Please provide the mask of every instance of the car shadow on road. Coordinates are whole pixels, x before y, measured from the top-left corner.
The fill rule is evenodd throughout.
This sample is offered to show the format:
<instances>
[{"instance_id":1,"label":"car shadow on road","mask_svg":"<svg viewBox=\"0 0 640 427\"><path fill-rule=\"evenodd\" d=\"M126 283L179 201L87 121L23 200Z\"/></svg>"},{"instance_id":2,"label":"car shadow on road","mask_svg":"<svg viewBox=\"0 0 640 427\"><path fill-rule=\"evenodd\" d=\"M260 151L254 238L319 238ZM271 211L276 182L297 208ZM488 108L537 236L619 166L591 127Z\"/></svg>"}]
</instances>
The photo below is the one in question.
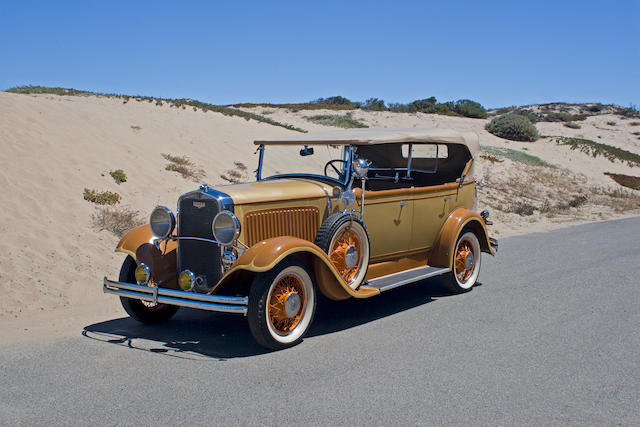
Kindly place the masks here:
<instances>
[{"instance_id":1,"label":"car shadow on road","mask_svg":"<svg viewBox=\"0 0 640 427\"><path fill-rule=\"evenodd\" d=\"M182 308L170 321L155 325L145 325L126 317L88 325L82 331L83 336L100 342L114 344L134 349L164 354L168 356L191 359L204 359L221 361L232 358L253 356L271 352L257 344L252 337L245 317L232 314L218 313ZM319 298L315 318L307 336L319 336L345 330L427 304L440 298L454 295L444 287L441 278L437 277L392 290L379 296L367 299L351 299L343 301L330 301L323 297ZM482 286L478 282L475 287Z\"/></svg>"}]
</instances>

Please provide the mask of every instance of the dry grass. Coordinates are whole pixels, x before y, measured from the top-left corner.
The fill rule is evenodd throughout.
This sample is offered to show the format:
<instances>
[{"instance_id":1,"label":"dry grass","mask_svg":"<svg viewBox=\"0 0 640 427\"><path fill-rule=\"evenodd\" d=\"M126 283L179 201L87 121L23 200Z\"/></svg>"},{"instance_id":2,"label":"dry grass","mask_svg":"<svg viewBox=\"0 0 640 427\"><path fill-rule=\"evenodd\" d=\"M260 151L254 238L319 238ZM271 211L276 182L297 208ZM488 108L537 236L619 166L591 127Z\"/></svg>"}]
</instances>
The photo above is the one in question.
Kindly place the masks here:
<instances>
[{"instance_id":1,"label":"dry grass","mask_svg":"<svg viewBox=\"0 0 640 427\"><path fill-rule=\"evenodd\" d=\"M177 172L184 178L197 182L206 177L206 172L202 169L197 168L195 164L186 156L179 156L168 154L162 154L163 157L171 163L166 165L165 170Z\"/></svg>"},{"instance_id":2,"label":"dry grass","mask_svg":"<svg viewBox=\"0 0 640 427\"><path fill-rule=\"evenodd\" d=\"M496 163L501 163L505 161L493 155L487 154L489 155L481 155L480 157L487 160L493 164Z\"/></svg>"},{"instance_id":3,"label":"dry grass","mask_svg":"<svg viewBox=\"0 0 640 427\"><path fill-rule=\"evenodd\" d=\"M574 122L570 121L571 122L564 122L563 125L568 128L575 129L581 129L581 125L578 124Z\"/></svg>"},{"instance_id":4,"label":"dry grass","mask_svg":"<svg viewBox=\"0 0 640 427\"><path fill-rule=\"evenodd\" d=\"M126 232L144 223L144 221L140 216L139 212L127 207L117 208L103 207L98 209L98 211L92 215L92 224L95 229L99 231L104 230L110 231L118 237L122 237Z\"/></svg>"},{"instance_id":5,"label":"dry grass","mask_svg":"<svg viewBox=\"0 0 640 427\"><path fill-rule=\"evenodd\" d=\"M221 174L220 178L230 183L236 183L245 182L249 180L249 174L247 168L243 163L238 161L234 161L234 165L237 169L230 169Z\"/></svg>"}]
</instances>

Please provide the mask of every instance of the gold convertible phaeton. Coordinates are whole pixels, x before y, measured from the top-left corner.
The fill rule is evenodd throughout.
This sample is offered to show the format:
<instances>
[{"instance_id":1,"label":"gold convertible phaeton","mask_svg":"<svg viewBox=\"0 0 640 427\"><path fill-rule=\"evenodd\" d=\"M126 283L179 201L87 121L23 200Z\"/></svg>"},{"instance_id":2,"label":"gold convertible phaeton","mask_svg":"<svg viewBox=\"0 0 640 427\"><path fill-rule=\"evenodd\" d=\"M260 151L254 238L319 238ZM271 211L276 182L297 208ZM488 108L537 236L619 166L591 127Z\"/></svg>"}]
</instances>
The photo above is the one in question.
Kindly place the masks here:
<instances>
[{"instance_id":1,"label":"gold convertible phaeton","mask_svg":"<svg viewBox=\"0 0 640 427\"><path fill-rule=\"evenodd\" d=\"M311 325L319 293L332 300L373 297L393 288L441 274L452 292L464 292L475 284L481 267L481 252L495 254L498 242L487 235L488 212L475 213L476 183L473 177L474 162L479 150L477 134L461 133L447 129L366 129L303 134L279 139L255 141L260 155L255 182L212 187L205 185L178 198L177 218L169 208L158 205L150 215L150 223L133 230L123 237L115 250L127 254L117 282L104 278L103 291L119 295L124 309L133 318L149 324L169 319L181 306L246 315L254 339L266 348L279 349L299 343Z\"/></svg>"}]
</instances>

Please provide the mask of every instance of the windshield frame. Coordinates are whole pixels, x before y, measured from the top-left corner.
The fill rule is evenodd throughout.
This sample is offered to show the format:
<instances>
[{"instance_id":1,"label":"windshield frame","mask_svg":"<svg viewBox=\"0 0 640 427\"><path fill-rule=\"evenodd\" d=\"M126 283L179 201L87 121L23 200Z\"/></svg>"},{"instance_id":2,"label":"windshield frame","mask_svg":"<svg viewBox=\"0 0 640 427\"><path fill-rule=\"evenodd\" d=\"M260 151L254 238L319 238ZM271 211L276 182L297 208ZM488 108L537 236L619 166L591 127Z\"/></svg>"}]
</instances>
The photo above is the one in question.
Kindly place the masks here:
<instances>
[{"instance_id":1,"label":"windshield frame","mask_svg":"<svg viewBox=\"0 0 640 427\"><path fill-rule=\"evenodd\" d=\"M307 178L324 180L328 180L339 184L346 187L350 183L352 176L351 177L353 150L351 145L345 145L343 150L342 159L347 162L346 167L347 172L343 181L329 176L305 173L292 173L272 175L267 177L262 177L262 171L265 148L266 148L264 144L260 144L258 148L259 154L258 168L256 170L256 180L259 181L282 178Z\"/></svg>"}]
</instances>

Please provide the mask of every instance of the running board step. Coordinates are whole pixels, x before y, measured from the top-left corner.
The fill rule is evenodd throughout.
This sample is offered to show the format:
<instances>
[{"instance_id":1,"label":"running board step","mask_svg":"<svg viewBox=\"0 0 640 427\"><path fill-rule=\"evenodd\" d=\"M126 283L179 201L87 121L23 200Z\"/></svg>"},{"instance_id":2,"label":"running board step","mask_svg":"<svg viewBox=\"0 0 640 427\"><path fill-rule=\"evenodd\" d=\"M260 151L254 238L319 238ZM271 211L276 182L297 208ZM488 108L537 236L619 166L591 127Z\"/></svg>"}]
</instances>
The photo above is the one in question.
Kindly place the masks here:
<instances>
[{"instance_id":1,"label":"running board step","mask_svg":"<svg viewBox=\"0 0 640 427\"><path fill-rule=\"evenodd\" d=\"M427 266L413 269L384 276L369 280L366 286L379 289L382 293L383 292L408 284L421 280L447 273L452 270L448 268L444 268Z\"/></svg>"}]
</instances>

